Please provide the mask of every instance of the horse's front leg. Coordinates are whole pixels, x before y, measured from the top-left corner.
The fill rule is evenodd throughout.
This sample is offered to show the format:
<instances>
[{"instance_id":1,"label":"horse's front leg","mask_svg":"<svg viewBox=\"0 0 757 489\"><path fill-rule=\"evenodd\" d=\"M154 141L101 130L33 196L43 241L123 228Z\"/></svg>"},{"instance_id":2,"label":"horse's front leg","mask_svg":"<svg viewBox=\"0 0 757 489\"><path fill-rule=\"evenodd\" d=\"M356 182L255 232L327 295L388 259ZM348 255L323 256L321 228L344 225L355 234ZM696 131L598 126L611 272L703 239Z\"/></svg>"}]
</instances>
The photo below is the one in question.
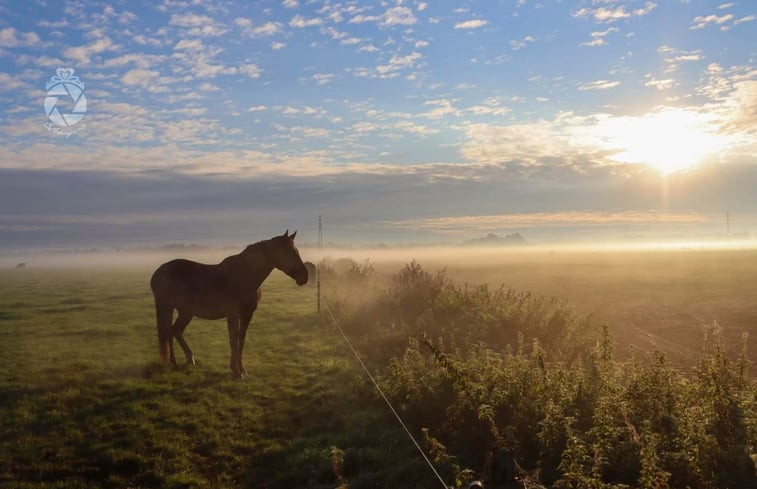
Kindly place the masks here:
<instances>
[{"instance_id":1,"label":"horse's front leg","mask_svg":"<svg viewBox=\"0 0 757 489\"><path fill-rule=\"evenodd\" d=\"M230 366L232 373L232 378L237 379L241 378L241 372L239 368L240 361L239 360L240 356L239 345L240 321L238 316L234 315L227 316L227 324L231 351Z\"/></svg>"},{"instance_id":2,"label":"horse's front leg","mask_svg":"<svg viewBox=\"0 0 757 489\"><path fill-rule=\"evenodd\" d=\"M250 311L244 311L240 316L239 341L239 346L238 363L237 367L241 375L247 375L247 372L244 368L242 364L242 360L246 334L255 310L253 307Z\"/></svg>"}]
</instances>

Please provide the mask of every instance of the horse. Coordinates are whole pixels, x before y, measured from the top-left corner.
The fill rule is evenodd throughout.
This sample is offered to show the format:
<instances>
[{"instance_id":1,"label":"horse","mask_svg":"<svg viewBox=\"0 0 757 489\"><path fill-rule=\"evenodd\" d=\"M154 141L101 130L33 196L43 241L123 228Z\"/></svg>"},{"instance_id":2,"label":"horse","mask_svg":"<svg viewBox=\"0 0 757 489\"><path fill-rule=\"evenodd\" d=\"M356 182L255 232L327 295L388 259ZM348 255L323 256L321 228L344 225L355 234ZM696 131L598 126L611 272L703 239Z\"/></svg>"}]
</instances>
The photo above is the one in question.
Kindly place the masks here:
<instances>
[{"instance_id":1,"label":"horse","mask_svg":"<svg viewBox=\"0 0 757 489\"><path fill-rule=\"evenodd\" d=\"M195 364L194 355L183 336L183 332L194 317L212 320L226 318L231 351L230 366L233 378L238 379L247 373L242 364L242 354L247 330L261 298L261 285L275 268L290 276L300 287L308 282L308 272L294 243L297 232L290 234L287 230L284 234L249 245L239 254L230 256L214 266L183 259L176 259L163 264L152 275L150 284L154 296L160 354L164 363L176 364L173 347L173 338L177 340L185 355L187 364ZM178 312L177 319L173 320L174 309Z\"/></svg>"}]
</instances>

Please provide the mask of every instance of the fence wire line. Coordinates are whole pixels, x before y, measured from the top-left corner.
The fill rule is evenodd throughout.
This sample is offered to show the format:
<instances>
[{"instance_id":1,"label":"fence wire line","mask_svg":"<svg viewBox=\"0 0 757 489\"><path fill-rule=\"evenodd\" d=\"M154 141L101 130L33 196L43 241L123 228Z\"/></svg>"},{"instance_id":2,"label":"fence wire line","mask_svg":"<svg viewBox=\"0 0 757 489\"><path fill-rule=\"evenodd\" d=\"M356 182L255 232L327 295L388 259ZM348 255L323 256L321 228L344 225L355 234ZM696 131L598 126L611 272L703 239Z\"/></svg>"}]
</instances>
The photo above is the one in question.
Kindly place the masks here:
<instances>
[{"instance_id":1,"label":"fence wire line","mask_svg":"<svg viewBox=\"0 0 757 489\"><path fill-rule=\"evenodd\" d=\"M420 445L416 440L409 429L391 403L375 379L342 329L332 312L328 304L322 297L321 300L333 323L344 340L352 352L358 362L373 384L376 389L383 399L412 442L420 453L436 477L445 489L449 489L446 483Z\"/></svg>"}]
</instances>

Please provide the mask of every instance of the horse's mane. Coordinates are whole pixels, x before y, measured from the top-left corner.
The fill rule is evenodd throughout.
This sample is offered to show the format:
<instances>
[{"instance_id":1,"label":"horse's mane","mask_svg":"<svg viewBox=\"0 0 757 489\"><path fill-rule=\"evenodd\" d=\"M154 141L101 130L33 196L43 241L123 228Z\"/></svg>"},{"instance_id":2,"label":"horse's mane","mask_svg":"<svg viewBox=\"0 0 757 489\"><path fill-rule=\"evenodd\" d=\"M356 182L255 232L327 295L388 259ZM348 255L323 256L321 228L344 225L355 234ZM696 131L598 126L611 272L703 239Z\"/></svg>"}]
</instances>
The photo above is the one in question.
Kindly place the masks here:
<instances>
[{"instance_id":1,"label":"horse's mane","mask_svg":"<svg viewBox=\"0 0 757 489\"><path fill-rule=\"evenodd\" d=\"M257 250L263 248L269 244L280 238L279 236L259 241L249 245L241 253L246 253Z\"/></svg>"}]
</instances>

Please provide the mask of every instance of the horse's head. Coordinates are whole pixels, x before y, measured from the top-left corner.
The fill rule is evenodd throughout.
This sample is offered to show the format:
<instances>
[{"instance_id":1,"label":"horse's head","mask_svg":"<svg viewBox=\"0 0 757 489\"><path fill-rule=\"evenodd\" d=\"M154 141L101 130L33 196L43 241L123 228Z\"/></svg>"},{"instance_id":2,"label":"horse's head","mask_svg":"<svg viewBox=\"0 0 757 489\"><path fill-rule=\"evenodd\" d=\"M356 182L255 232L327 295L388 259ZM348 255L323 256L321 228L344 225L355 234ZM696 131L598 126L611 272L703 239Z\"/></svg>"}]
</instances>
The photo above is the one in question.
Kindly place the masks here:
<instances>
[{"instance_id":1,"label":"horse's head","mask_svg":"<svg viewBox=\"0 0 757 489\"><path fill-rule=\"evenodd\" d=\"M271 245L268 249L269 255L273 262L274 267L280 270L293 279L301 286L307 283L308 279L308 272L301 258L298 250L294 242L297 232L297 230L289 236L288 229L284 235L278 236L270 240Z\"/></svg>"}]
</instances>

